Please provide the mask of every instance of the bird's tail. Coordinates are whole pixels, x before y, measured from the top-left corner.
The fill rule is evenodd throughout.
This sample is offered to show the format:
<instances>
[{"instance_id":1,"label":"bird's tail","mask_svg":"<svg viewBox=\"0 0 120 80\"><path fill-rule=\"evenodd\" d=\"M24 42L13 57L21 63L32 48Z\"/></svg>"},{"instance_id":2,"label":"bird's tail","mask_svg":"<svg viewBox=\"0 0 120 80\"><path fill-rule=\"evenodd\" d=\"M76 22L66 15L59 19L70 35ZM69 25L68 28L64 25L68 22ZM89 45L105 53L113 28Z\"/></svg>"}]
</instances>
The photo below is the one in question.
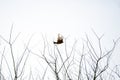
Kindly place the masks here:
<instances>
[{"instance_id":1,"label":"bird's tail","mask_svg":"<svg viewBox=\"0 0 120 80\"><path fill-rule=\"evenodd\" d=\"M55 44L57 44L57 42L52 42Z\"/></svg>"}]
</instances>

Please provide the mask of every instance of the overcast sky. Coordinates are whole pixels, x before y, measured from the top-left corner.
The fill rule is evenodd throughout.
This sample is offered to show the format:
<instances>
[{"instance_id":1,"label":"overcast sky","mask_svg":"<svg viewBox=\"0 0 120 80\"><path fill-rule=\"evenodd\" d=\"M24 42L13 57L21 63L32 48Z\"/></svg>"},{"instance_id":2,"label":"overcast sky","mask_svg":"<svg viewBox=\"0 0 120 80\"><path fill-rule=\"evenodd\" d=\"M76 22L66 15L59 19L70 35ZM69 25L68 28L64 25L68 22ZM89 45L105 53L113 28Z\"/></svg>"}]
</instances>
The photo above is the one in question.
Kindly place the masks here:
<instances>
[{"instance_id":1,"label":"overcast sky","mask_svg":"<svg viewBox=\"0 0 120 80\"><path fill-rule=\"evenodd\" d=\"M14 23L14 26L17 32L18 29L18 32L28 32L32 33L33 32L51 33L64 33L68 35L69 34L77 34L85 32L89 32L91 29L92 28L97 32L102 34L104 33L108 36L118 36L120 33L120 1L118 0L0 0L0 33L8 32L12 23Z\"/></svg>"},{"instance_id":2,"label":"overcast sky","mask_svg":"<svg viewBox=\"0 0 120 80\"><path fill-rule=\"evenodd\" d=\"M14 34L21 32L21 33L26 34L40 33L44 34L48 37L51 37L53 40L57 33L61 33L64 37L70 36L69 35L75 38L78 37L80 38L85 36L85 33L92 35L92 29L99 35L105 34L105 37L104 37L106 41L105 43L110 42L114 39L118 38L120 35L120 0L0 0L0 35L2 35L6 38L9 34L10 29L12 24L13 24L14 28Z\"/></svg>"}]
</instances>

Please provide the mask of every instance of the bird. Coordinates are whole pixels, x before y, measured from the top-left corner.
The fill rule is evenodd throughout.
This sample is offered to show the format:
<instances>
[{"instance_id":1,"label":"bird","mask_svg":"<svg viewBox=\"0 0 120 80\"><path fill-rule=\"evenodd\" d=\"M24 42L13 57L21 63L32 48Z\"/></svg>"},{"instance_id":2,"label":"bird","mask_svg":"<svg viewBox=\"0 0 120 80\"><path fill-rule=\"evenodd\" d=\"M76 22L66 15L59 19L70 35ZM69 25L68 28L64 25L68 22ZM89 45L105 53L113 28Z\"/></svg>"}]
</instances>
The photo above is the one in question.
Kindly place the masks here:
<instances>
[{"instance_id":1,"label":"bird","mask_svg":"<svg viewBox=\"0 0 120 80\"><path fill-rule=\"evenodd\" d=\"M57 42L52 42L55 44L62 44L63 42L63 36L59 34L58 35Z\"/></svg>"}]
</instances>

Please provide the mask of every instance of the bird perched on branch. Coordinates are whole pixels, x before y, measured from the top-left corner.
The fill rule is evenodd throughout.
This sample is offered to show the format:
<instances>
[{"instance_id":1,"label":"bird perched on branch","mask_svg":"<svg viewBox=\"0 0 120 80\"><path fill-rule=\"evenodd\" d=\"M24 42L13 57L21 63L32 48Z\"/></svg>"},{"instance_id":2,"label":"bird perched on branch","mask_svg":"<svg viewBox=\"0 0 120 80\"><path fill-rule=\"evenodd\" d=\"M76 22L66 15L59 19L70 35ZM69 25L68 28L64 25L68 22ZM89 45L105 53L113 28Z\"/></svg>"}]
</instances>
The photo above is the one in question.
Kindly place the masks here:
<instances>
[{"instance_id":1,"label":"bird perched on branch","mask_svg":"<svg viewBox=\"0 0 120 80\"><path fill-rule=\"evenodd\" d=\"M58 35L57 42L52 42L55 44L62 44L63 42L63 36L59 34Z\"/></svg>"}]
</instances>

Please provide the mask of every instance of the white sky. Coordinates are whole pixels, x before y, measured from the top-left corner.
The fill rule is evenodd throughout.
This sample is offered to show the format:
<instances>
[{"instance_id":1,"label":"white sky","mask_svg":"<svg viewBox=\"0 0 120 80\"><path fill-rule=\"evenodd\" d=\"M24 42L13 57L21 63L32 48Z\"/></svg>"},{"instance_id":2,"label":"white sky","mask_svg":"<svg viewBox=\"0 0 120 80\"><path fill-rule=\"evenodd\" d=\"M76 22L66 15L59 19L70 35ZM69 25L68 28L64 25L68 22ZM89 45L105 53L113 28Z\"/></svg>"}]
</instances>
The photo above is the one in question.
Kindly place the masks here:
<instances>
[{"instance_id":1,"label":"white sky","mask_svg":"<svg viewBox=\"0 0 120 80\"><path fill-rule=\"evenodd\" d=\"M7 29L9 30L12 23L14 23L14 27L20 32L30 32L30 33L34 32L51 33L57 33L74 34L72 33L77 34L85 32L89 32L91 29L92 28L99 33L103 34L104 33L107 35L112 36L119 35L120 31L119 27L120 25L120 1L118 0L75 0L0 0L0 32L7 32L6 28Z\"/></svg>"},{"instance_id":2,"label":"white sky","mask_svg":"<svg viewBox=\"0 0 120 80\"><path fill-rule=\"evenodd\" d=\"M29 33L30 34L37 33L44 34L48 37L52 37L52 41L57 34L57 33L61 33L64 37L71 36L78 39L78 37L80 38L85 36L85 33L92 35L92 29L91 31L92 27L98 35L106 34L105 35L105 39L107 43L108 40L107 39L110 41L119 37L120 33L120 1L118 0L73 0L0 0L0 34L1 34L6 37L10 34L9 33L12 23L14 24L14 34L21 32L21 33L25 34Z\"/></svg>"},{"instance_id":3,"label":"white sky","mask_svg":"<svg viewBox=\"0 0 120 80\"><path fill-rule=\"evenodd\" d=\"M110 40L118 38L120 35L120 0L0 0L0 35L2 35L6 37L6 35L8 36L12 23L14 24L14 33L16 33L20 32L25 34L30 33L30 34L35 33L40 33L47 34L47 38L49 36L56 35L56 33L60 33L64 35L63 36L73 35L75 37L79 37L83 36L85 32L88 34L90 33L91 35L91 28L93 28L99 35L104 34L105 34L105 39L110 39Z\"/></svg>"}]
</instances>

